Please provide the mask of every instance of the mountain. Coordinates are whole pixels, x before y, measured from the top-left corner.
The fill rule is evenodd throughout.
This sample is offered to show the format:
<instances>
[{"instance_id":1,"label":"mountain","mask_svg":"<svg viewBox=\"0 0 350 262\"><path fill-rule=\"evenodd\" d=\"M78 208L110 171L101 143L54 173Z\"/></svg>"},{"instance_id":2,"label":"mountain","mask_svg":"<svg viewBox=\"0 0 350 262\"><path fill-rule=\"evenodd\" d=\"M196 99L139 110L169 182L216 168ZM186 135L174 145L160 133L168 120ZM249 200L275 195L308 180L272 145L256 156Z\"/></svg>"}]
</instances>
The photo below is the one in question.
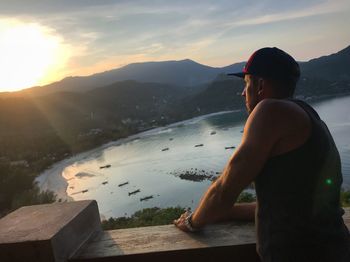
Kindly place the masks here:
<instances>
[{"instance_id":1,"label":"mountain","mask_svg":"<svg viewBox=\"0 0 350 262\"><path fill-rule=\"evenodd\" d=\"M48 164L55 162L53 158L61 158L68 154L80 152L113 140L157 126L168 124L186 118L187 114L183 116L175 109L181 109L180 101L182 97L177 88L169 85L150 83L141 83L133 81L124 81L83 93L67 92L57 92L42 96L31 97L27 96L14 96L0 97L0 159L20 160L25 159L40 170Z\"/></svg>"},{"instance_id":2,"label":"mountain","mask_svg":"<svg viewBox=\"0 0 350 262\"><path fill-rule=\"evenodd\" d=\"M244 107L244 100L241 95L244 85L243 79L235 78L237 79L222 79L213 82L203 91L190 97L187 97L182 101L183 105L182 109L193 116L203 114L207 114L222 111L241 109L245 108Z\"/></svg>"},{"instance_id":3,"label":"mountain","mask_svg":"<svg viewBox=\"0 0 350 262\"><path fill-rule=\"evenodd\" d=\"M20 94L43 95L51 93L65 91L72 92L85 92L97 88L109 85L117 82L129 80L140 82L149 82L166 84L174 86L178 86L189 89L193 93L203 90L203 86L209 84L214 80L225 79L226 73L241 71L245 62L238 63L219 68L203 65L191 60L172 61L133 63L120 68L98 73L88 76L77 76L64 78L63 80L43 86L30 88L16 93ZM334 54L313 59L306 62L299 62L302 73L302 78L309 79L317 79L331 81L341 81L350 79L349 73L350 63L350 45L348 47Z\"/></svg>"},{"instance_id":4,"label":"mountain","mask_svg":"<svg viewBox=\"0 0 350 262\"><path fill-rule=\"evenodd\" d=\"M19 99L7 100L8 95L1 95L0 132L7 132L12 133L16 130L34 129L27 132L32 133L36 130L46 130L50 129L66 131L65 125L72 129L72 136L76 136L80 132L85 132L92 128L102 127L112 130L124 120L129 119L137 125L135 121L144 121L148 123L140 127L150 127L153 120L160 124L188 118L197 115L231 109L236 109L244 107L240 94L244 85L241 79L227 77L226 73L240 71L245 63L240 63L220 68L213 68L199 64L191 60L155 62L132 64L119 69L84 77L68 78L45 87L39 87L35 90L26 90L17 92ZM301 98L305 98L346 93L350 93L350 46L336 53L300 63L302 72L302 76L298 84L296 95ZM134 76L145 81L153 78L154 82L140 82L133 80L122 81L104 85L101 84L120 78L127 78ZM31 97L27 101L20 97L27 93L40 94ZM169 84L160 82L168 82L194 84L191 86ZM78 89L86 92L76 93ZM17 113L18 109L23 111ZM93 120L90 119L93 114Z\"/></svg>"},{"instance_id":5,"label":"mountain","mask_svg":"<svg viewBox=\"0 0 350 262\"><path fill-rule=\"evenodd\" d=\"M313 99L319 97L350 93L350 46L336 53L311 60L307 62L299 62L301 69L301 77L297 85L295 94L298 98L305 99ZM244 82L237 78L231 79L225 75L220 75L214 82L210 83L206 89L184 100L186 109L190 112L195 113L198 107L202 114L216 112L224 110L244 108L243 100L240 96L244 86ZM233 67L233 70L225 70L228 72L240 71Z\"/></svg>"},{"instance_id":6,"label":"mountain","mask_svg":"<svg viewBox=\"0 0 350 262\"><path fill-rule=\"evenodd\" d=\"M313 59L307 62L300 63L302 75L303 77L323 79L323 80L336 81L350 80L350 45L344 49L336 53L327 56L323 56L319 58Z\"/></svg>"},{"instance_id":7,"label":"mountain","mask_svg":"<svg viewBox=\"0 0 350 262\"><path fill-rule=\"evenodd\" d=\"M240 94L244 85L242 80L227 77L226 73L241 70L244 63L240 63L221 68L213 68L201 65L190 60L181 61L156 62L132 64L122 68L81 78L68 78L56 83L36 89L46 88L47 92L40 92L40 96L27 97L22 95L32 92L37 92L32 90L19 92L17 98L4 95L0 96L0 134L8 134L13 135L21 130L25 133L33 133L46 130L53 131L65 139L70 136L65 134L68 125L71 130L71 136L76 137L79 133L100 127L110 130L116 129L125 118L134 123L127 126L139 124L142 128L148 128L155 124L167 123L188 118L197 115L231 109L236 109L244 107ZM305 98L346 93L350 93L350 46L336 53L301 63L302 75L295 94ZM116 82L102 86L102 81L115 81L114 77L127 78L133 75L146 81L154 77L154 83L131 80ZM175 85L161 82L185 83L195 85L190 87L185 85ZM83 93L73 92L84 89ZM93 89L93 83L99 86ZM5 139L4 143L10 141Z\"/></svg>"},{"instance_id":8,"label":"mountain","mask_svg":"<svg viewBox=\"0 0 350 262\"><path fill-rule=\"evenodd\" d=\"M167 84L175 86L189 87L193 88L202 86L202 85L212 81L216 78L218 74L241 70L244 64L245 63L239 63L224 67L218 68L203 65L188 59L184 60L178 61L153 62L135 63L127 65L121 68L99 73L89 76L67 77L60 81L44 86L30 88L22 91L29 94L40 95L59 91L80 92L85 92L100 87L112 84L116 82L130 80L141 82L149 82Z\"/></svg>"}]
</instances>

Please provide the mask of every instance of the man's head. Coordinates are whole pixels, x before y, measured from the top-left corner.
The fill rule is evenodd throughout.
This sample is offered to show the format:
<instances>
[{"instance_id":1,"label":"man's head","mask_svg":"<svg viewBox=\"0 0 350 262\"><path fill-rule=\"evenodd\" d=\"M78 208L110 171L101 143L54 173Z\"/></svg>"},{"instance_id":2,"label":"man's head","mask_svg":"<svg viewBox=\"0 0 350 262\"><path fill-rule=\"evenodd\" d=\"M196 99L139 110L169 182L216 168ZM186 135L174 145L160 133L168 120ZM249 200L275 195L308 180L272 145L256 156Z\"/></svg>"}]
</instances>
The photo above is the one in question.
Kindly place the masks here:
<instances>
[{"instance_id":1,"label":"man's head","mask_svg":"<svg viewBox=\"0 0 350 262\"><path fill-rule=\"evenodd\" d=\"M275 47L271 48L267 47L258 50L251 55L242 72L230 74L243 78L246 83L245 88L242 94L246 99L247 109L249 113L253 110L257 103L266 98L285 98L292 97L298 80L300 76L300 71L298 63L288 54L281 50Z\"/></svg>"}]
</instances>

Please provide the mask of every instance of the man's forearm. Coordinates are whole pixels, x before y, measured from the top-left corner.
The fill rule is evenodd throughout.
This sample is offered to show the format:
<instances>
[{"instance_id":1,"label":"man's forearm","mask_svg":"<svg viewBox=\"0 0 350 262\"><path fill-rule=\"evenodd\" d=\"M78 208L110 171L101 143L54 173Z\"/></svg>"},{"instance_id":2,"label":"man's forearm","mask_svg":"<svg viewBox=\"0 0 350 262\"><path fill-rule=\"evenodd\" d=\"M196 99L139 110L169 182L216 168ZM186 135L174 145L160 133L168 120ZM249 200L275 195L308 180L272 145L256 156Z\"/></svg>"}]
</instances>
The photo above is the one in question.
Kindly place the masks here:
<instances>
[{"instance_id":1,"label":"man's forearm","mask_svg":"<svg viewBox=\"0 0 350 262\"><path fill-rule=\"evenodd\" d=\"M232 201L224 201L221 195L220 182L220 178L212 184L201 200L198 207L194 213L192 221L193 222L193 226L199 228L204 226L204 225L213 223L228 219L231 213L231 209Z\"/></svg>"},{"instance_id":2,"label":"man's forearm","mask_svg":"<svg viewBox=\"0 0 350 262\"><path fill-rule=\"evenodd\" d=\"M230 208L226 208L222 205L215 204L216 200L215 199L215 187L209 189L207 193L204 197L203 202L207 202L206 206L199 206L199 212L195 212L193 219L193 226L199 228L206 224L210 223L228 221L234 220L239 221L249 221L251 222L255 221L256 202L248 203L238 203L234 204L234 206ZM209 208L211 212L206 212L205 208ZM221 207L221 208L214 211L215 207ZM204 218L203 213L207 213Z\"/></svg>"},{"instance_id":3,"label":"man's forearm","mask_svg":"<svg viewBox=\"0 0 350 262\"><path fill-rule=\"evenodd\" d=\"M226 166L222 174L210 187L201 200L199 205L192 217L193 227L201 227L207 224L228 220L229 220L232 214L232 208L237 198L243 189L252 181L248 173L249 169L248 168L249 164L244 156L241 155L244 150L238 149ZM240 175L243 171L240 170L245 170L244 175Z\"/></svg>"},{"instance_id":4,"label":"man's forearm","mask_svg":"<svg viewBox=\"0 0 350 262\"><path fill-rule=\"evenodd\" d=\"M234 205L231 210L229 219L232 220L252 221L256 220L255 219L256 202L251 202L253 203L239 203Z\"/></svg>"}]
</instances>

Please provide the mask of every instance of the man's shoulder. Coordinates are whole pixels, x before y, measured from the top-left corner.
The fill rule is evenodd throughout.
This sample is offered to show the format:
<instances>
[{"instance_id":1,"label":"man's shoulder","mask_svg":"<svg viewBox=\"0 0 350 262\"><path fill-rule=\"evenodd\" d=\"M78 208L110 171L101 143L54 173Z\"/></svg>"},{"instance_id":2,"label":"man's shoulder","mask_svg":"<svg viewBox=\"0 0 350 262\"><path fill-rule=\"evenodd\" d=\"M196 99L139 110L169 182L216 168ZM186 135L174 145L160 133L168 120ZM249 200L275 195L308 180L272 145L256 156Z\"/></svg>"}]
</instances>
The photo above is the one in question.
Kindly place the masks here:
<instances>
[{"instance_id":1,"label":"man's shoulder","mask_svg":"<svg viewBox=\"0 0 350 262\"><path fill-rule=\"evenodd\" d=\"M290 100L282 99L276 99L268 98L270 99L265 99L259 102L254 110L256 114L263 116L266 115L269 119L282 120L289 120L291 121L300 119L305 121L309 120L307 114L304 109L296 103Z\"/></svg>"},{"instance_id":2,"label":"man's shoulder","mask_svg":"<svg viewBox=\"0 0 350 262\"><path fill-rule=\"evenodd\" d=\"M292 101L275 99L264 99L263 101L259 102L252 112L249 116L244 131L244 142L251 145L255 149L260 148L261 150L266 149L265 154L269 156L279 155L294 149L300 146L306 142L311 132L312 128L311 121L307 113L299 105Z\"/></svg>"},{"instance_id":3,"label":"man's shoulder","mask_svg":"<svg viewBox=\"0 0 350 262\"><path fill-rule=\"evenodd\" d=\"M283 136L287 135L288 136L291 132L295 132L299 133L300 130L309 129L310 127L310 119L307 113L299 105L294 102L289 100L279 99L265 99L260 102L257 105L254 109L250 117L252 122L259 123L258 127L266 129L270 132L276 135L277 133Z\"/></svg>"},{"instance_id":4,"label":"man's shoulder","mask_svg":"<svg viewBox=\"0 0 350 262\"><path fill-rule=\"evenodd\" d=\"M286 99L267 98L265 99L264 99L257 104L257 107L270 108L291 109L289 108L294 107L298 107L296 103L292 100Z\"/></svg>"}]
</instances>

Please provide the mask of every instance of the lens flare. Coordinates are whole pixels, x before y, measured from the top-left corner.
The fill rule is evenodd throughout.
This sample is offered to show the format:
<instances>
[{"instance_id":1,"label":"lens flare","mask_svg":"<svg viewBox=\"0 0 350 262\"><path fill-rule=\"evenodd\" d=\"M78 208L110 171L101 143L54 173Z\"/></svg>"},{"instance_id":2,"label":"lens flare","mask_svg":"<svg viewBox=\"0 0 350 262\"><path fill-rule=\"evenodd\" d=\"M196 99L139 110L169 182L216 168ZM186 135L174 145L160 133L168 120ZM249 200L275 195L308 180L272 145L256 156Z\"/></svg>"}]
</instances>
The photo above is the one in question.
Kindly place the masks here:
<instances>
[{"instance_id":1,"label":"lens flare","mask_svg":"<svg viewBox=\"0 0 350 262\"><path fill-rule=\"evenodd\" d=\"M325 180L327 181L325 181L327 185L332 185L333 183L333 181L329 178L327 179Z\"/></svg>"}]
</instances>

